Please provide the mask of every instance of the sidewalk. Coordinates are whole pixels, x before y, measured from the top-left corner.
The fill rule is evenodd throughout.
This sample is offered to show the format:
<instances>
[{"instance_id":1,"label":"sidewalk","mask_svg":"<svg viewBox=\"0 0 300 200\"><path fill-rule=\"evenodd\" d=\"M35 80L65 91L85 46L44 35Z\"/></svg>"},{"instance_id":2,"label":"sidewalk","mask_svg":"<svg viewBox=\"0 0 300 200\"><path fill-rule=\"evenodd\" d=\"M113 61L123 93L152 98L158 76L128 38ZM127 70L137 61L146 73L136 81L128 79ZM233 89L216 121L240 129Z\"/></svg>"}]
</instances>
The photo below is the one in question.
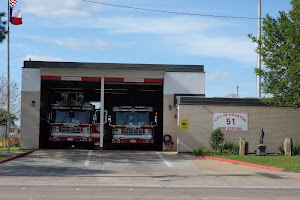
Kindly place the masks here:
<instances>
[{"instance_id":1,"label":"sidewalk","mask_svg":"<svg viewBox=\"0 0 300 200\"><path fill-rule=\"evenodd\" d=\"M208 170L219 171L224 171L228 172L232 171L249 172L272 172L272 171L268 169L264 169L256 167L253 164L251 167L251 163L247 163L250 165L242 165L231 160L227 159L228 160L233 162L224 162L224 160L216 160L218 159L213 160L209 159L211 157L199 157L193 156L187 153L181 153L180 155L184 158L190 161L202 169Z\"/></svg>"}]
</instances>

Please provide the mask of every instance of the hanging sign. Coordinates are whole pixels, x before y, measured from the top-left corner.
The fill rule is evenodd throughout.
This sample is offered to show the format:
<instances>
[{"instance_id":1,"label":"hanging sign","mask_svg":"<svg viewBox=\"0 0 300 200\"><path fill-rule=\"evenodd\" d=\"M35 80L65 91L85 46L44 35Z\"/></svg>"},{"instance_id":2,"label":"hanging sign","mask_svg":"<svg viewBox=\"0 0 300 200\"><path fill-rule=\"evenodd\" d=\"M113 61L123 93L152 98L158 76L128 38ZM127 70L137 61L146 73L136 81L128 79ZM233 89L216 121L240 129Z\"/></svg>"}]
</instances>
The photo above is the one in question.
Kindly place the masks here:
<instances>
[{"instance_id":1,"label":"hanging sign","mask_svg":"<svg viewBox=\"0 0 300 200\"><path fill-rule=\"evenodd\" d=\"M180 129L183 130L188 130L189 124L189 120L187 119L180 119Z\"/></svg>"},{"instance_id":2,"label":"hanging sign","mask_svg":"<svg viewBox=\"0 0 300 200\"><path fill-rule=\"evenodd\" d=\"M144 79L142 78L124 78L124 82L139 82L143 83L144 81Z\"/></svg>"},{"instance_id":3,"label":"hanging sign","mask_svg":"<svg viewBox=\"0 0 300 200\"><path fill-rule=\"evenodd\" d=\"M248 131L248 114L244 113L214 113L213 116L213 130L217 129L219 126L221 130L226 131Z\"/></svg>"},{"instance_id":4,"label":"hanging sign","mask_svg":"<svg viewBox=\"0 0 300 200\"><path fill-rule=\"evenodd\" d=\"M61 79L63 81L82 81L82 78L80 77L64 76L62 76Z\"/></svg>"}]
</instances>

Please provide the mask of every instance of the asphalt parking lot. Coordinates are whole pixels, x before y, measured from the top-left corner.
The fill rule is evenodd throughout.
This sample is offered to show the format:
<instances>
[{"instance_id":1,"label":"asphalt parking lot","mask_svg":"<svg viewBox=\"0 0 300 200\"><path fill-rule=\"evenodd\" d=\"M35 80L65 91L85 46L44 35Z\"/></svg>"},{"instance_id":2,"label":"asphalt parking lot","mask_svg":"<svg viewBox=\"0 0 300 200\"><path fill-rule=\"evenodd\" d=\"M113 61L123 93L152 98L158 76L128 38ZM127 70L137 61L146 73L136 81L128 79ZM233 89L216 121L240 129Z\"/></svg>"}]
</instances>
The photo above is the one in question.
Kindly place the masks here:
<instances>
[{"instance_id":1,"label":"asphalt parking lot","mask_svg":"<svg viewBox=\"0 0 300 200\"><path fill-rule=\"evenodd\" d=\"M243 166L192 157L186 154L178 154L174 152L134 151L108 151L86 150L39 150L29 155L0 164L0 199L118 199L122 198L129 199L251 199L255 198L262 199L298 199L300 195L300 175L295 173L275 172Z\"/></svg>"}]
</instances>

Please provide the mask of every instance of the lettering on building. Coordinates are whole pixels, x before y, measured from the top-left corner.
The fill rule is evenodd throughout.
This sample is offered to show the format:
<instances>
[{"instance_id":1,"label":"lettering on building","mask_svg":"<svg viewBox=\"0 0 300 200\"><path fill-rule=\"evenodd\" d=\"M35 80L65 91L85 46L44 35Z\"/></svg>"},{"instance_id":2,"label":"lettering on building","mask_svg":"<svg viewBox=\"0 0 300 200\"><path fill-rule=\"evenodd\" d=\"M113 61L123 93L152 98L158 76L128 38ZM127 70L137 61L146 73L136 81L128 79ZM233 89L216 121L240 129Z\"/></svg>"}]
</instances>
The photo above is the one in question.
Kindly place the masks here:
<instances>
[{"instance_id":1,"label":"lettering on building","mask_svg":"<svg viewBox=\"0 0 300 200\"><path fill-rule=\"evenodd\" d=\"M221 130L226 131L248 131L248 114L246 113L214 113L213 116L213 130L217 129L219 126Z\"/></svg>"}]
</instances>

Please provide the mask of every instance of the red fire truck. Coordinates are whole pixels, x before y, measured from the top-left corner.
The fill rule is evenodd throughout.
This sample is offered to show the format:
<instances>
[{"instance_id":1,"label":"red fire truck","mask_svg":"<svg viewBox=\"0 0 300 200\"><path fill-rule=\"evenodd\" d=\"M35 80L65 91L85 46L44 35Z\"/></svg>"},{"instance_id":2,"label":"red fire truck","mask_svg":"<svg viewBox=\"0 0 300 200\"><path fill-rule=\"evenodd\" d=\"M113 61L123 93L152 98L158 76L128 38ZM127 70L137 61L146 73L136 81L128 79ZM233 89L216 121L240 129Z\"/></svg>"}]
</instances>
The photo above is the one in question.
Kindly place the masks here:
<instances>
[{"instance_id":1,"label":"red fire truck","mask_svg":"<svg viewBox=\"0 0 300 200\"><path fill-rule=\"evenodd\" d=\"M100 139L100 110L95 110L95 106L88 102L83 102L83 95L79 95L79 100L68 100L65 96L65 100L60 102L58 101L51 105L51 111L49 114L48 119L50 126L50 132L49 141L56 144L75 145L82 145L83 144L92 146L93 145L99 145ZM104 135L106 132L106 128L107 124L105 119L104 128ZM107 111L105 111L105 116L107 116ZM103 118L106 119L106 117Z\"/></svg>"},{"instance_id":2,"label":"red fire truck","mask_svg":"<svg viewBox=\"0 0 300 200\"><path fill-rule=\"evenodd\" d=\"M145 106L134 106L136 107L128 106L122 106L118 107L113 107L113 117L109 116L108 119L109 124L112 128L112 143L137 143L141 144L145 143L154 144L154 128L157 124L157 116L153 114L153 108Z\"/></svg>"}]
</instances>

